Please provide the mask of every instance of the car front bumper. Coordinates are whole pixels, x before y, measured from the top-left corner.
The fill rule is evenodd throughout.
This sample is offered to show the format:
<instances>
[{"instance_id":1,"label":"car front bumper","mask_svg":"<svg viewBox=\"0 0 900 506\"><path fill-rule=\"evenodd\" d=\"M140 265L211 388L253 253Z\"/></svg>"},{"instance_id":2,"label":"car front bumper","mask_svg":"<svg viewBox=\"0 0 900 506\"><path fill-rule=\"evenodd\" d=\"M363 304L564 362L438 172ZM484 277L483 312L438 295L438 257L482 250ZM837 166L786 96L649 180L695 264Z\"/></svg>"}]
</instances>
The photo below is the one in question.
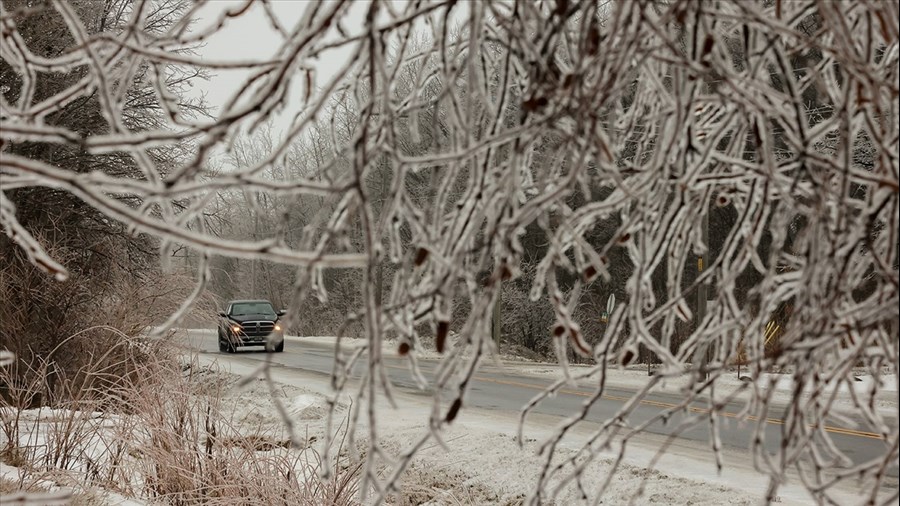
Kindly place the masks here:
<instances>
[{"instance_id":1,"label":"car front bumper","mask_svg":"<svg viewBox=\"0 0 900 506\"><path fill-rule=\"evenodd\" d=\"M283 331L274 329L276 325L272 322L251 322L241 325L241 330L237 331L230 329L230 336L232 343L241 346L265 345L271 341L275 346L284 341Z\"/></svg>"}]
</instances>

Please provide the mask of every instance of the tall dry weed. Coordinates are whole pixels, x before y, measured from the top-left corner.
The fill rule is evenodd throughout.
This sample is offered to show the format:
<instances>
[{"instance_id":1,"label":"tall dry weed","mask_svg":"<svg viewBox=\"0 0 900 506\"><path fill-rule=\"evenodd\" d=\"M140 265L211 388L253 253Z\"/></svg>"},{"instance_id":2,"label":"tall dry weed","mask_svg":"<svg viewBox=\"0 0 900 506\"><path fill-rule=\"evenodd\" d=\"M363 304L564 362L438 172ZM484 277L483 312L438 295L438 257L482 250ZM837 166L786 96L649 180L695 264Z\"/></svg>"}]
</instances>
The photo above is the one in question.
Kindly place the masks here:
<instances>
[{"instance_id":1,"label":"tall dry weed","mask_svg":"<svg viewBox=\"0 0 900 506\"><path fill-rule=\"evenodd\" d=\"M63 470L76 479L69 485L86 491L96 486L125 496L179 505L202 504L265 504L348 505L357 503L360 465L341 458L335 460L327 481L320 478L324 461L313 447L295 448L281 426L246 425L238 411L222 403L226 395L235 395L230 378L214 369L200 367L196 362L185 364L162 342L136 344L125 339L119 347L132 349L133 361L125 366L130 373L116 381L110 379L101 359L94 368L78 371L75 382L68 378L62 383L72 390L56 390L49 404L55 406L32 409L33 399L45 391L50 368L46 361L30 364L30 376L45 378L10 390L2 411L3 460L20 468L19 486L23 489L45 482ZM21 362L12 367L0 368L0 381L10 382ZM92 386L103 382L103 389Z\"/></svg>"}]
</instances>

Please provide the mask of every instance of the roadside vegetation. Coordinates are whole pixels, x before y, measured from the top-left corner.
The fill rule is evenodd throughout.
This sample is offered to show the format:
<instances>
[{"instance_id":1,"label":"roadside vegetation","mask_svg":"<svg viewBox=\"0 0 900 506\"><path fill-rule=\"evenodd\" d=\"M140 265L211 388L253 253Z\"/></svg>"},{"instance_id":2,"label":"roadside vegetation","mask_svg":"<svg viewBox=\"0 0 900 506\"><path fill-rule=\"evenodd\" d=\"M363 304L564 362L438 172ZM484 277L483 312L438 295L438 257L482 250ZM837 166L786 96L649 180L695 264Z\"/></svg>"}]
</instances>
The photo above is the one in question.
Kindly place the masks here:
<instances>
[{"instance_id":1,"label":"roadside vegetation","mask_svg":"<svg viewBox=\"0 0 900 506\"><path fill-rule=\"evenodd\" d=\"M271 404L273 395L261 381L237 389L238 378L182 359L173 343L165 341L142 342L123 337L115 347L131 361L121 366L130 372L114 382L105 381L110 375L102 364L82 370L78 378L59 378L64 387L54 390L51 398L41 398L46 392L47 362L31 365L45 380L4 390L0 418L0 462L16 468L17 480L4 479L4 493L19 491L70 493L75 504L86 504L109 493L144 504L251 504L344 505L357 504L360 462L351 463L346 449L337 448L329 480L322 479L323 460L311 443L298 435L292 437L273 410L247 411L247 399L257 398ZM0 384L9 385L20 375L15 366L0 368Z\"/></svg>"}]
</instances>

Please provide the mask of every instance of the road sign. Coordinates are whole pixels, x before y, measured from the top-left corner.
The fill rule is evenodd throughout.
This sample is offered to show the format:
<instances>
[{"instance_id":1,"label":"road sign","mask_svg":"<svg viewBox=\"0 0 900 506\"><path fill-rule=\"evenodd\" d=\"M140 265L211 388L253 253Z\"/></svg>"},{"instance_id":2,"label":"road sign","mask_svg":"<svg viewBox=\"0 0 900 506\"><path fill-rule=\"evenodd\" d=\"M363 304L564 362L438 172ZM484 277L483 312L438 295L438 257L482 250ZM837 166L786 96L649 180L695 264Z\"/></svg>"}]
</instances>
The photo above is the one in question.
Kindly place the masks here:
<instances>
[{"instance_id":1,"label":"road sign","mask_svg":"<svg viewBox=\"0 0 900 506\"><path fill-rule=\"evenodd\" d=\"M608 323L609 317L613 311L615 303L615 296L611 294L608 299L606 309L601 313L600 322L603 323Z\"/></svg>"}]
</instances>

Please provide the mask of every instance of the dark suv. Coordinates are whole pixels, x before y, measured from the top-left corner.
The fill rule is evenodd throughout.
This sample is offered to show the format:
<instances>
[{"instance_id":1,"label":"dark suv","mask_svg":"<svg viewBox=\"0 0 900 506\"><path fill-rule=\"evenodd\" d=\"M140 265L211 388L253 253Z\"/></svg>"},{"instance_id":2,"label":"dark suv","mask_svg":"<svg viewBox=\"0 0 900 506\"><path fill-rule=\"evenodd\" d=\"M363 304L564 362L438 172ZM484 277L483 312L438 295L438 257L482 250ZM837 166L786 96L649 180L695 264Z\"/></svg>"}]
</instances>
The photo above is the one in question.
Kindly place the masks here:
<instances>
[{"instance_id":1,"label":"dark suv","mask_svg":"<svg viewBox=\"0 0 900 506\"><path fill-rule=\"evenodd\" d=\"M284 330L279 321L279 317L286 313L282 310L276 311L270 302L265 300L236 300L228 303L226 310L219 312L218 339L219 351L233 353L238 346L263 346L275 352L282 352L284 348ZM272 347L268 348L270 334L272 338Z\"/></svg>"}]
</instances>

